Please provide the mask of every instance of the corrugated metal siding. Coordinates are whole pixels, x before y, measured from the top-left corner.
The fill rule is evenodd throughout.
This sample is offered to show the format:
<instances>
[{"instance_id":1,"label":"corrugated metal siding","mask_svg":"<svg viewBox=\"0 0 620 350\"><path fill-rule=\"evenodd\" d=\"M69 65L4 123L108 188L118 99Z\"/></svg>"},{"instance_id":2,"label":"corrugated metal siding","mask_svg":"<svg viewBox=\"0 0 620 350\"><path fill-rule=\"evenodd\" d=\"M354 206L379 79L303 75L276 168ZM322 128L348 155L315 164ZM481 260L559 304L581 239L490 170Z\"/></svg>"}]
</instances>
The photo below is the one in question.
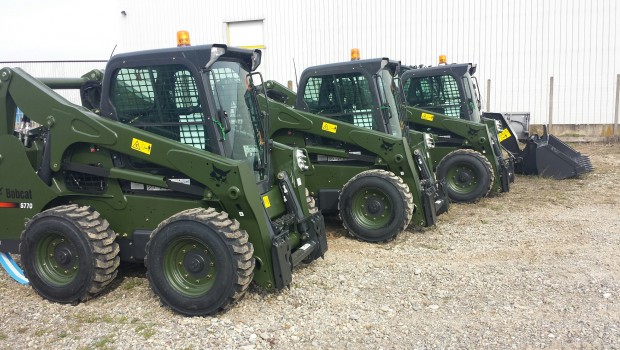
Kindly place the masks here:
<instances>
[{"instance_id":1,"label":"corrugated metal siding","mask_svg":"<svg viewBox=\"0 0 620 350\"><path fill-rule=\"evenodd\" d=\"M487 79L491 79L490 106L493 111L531 112L532 123L545 123L548 117L549 77L554 75L554 124L582 124L613 123L616 75L620 73L619 31L620 5L614 0L594 0L586 2L577 0L549 1L523 0L445 0L423 1L394 0L376 1L354 0L320 0L312 1L290 0L232 0L220 2L193 0L176 1L160 0L120 0L119 5L128 14L119 19L121 38L117 52L174 46L176 30L189 29L194 44L226 42L226 22L264 19L265 47L261 70L266 79L274 79L284 83L295 78L295 66L298 76L305 67L349 59L349 48L359 47L363 57L385 56L400 60L406 64L436 64L438 54L446 54L450 62L472 62L478 64L478 77L483 98Z\"/></svg>"},{"instance_id":2,"label":"corrugated metal siding","mask_svg":"<svg viewBox=\"0 0 620 350\"><path fill-rule=\"evenodd\" d=\"M35 77L48 77L63 78L80 77L85 74L94 69L104 69L106 63L99 61L66 61L34 62L30 61L26 62L12 61L10 62L0 62L0 67L18 67L23 69L29 74ZM81 104L79 93L77 90L55 90L66 99L75 104Z\"/></svg>"}]
</instances>

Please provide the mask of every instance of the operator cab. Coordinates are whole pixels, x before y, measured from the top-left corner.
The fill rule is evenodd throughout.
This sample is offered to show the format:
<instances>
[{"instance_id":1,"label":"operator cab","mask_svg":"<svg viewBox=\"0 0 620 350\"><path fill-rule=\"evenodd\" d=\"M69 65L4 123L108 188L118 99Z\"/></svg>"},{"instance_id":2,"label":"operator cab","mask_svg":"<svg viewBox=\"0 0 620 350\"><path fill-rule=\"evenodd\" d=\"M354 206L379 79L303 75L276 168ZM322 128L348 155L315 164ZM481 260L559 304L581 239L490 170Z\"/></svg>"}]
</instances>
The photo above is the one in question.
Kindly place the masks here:
<instances>
[{"instance_id":1,"label":"operator cab","mask_svg":"<svg viewBox=\"0 0 620 350\"><path fill-rule=\"evenodd\" d=\"M306 68L301 77L295 108L358 126L400 137L402 133L399 117L399 107L393 92L398 91L393 82L393 75L399 65L398 62L385 59L370 59L344 62Z\"/></svg>"},{"instance_id":2,"label":"operator cab","mask_svg":"<svg viewBox=\"0 0 620 350\"><path fill-rule=\"evenodd\" d=\"M267 188L268 162L264 139L265 131L252 79L252 72L260 62L260 50L251 51L219 45L201 45L154 50L116 55L110 60L105 71L101 103L101 115L178 142L232 159L246 161L254 171L257 182ZM146 161L129 158L123 166L144 169L153 166ZM149 145L135 139L132 147L147 153ZM175 174L163 174L172 178ZM153 173L159 170L150 169Z\"/></svg>"},{"instance_id":3,"label":"operator cab","mask_svg":"<svg viewBox=\"0 0 620 350\"><path fill-rule=\"evenodd\" d=\"M423 67L423 69L415 69L418 67L406 67L401 75L404 97L408 106L415 107L457 118L480 123L480 100L477 88L473 83L471 75L475 72L476 66L469 64L450 64L433 67Z\"/></svg>"}]
</instances>

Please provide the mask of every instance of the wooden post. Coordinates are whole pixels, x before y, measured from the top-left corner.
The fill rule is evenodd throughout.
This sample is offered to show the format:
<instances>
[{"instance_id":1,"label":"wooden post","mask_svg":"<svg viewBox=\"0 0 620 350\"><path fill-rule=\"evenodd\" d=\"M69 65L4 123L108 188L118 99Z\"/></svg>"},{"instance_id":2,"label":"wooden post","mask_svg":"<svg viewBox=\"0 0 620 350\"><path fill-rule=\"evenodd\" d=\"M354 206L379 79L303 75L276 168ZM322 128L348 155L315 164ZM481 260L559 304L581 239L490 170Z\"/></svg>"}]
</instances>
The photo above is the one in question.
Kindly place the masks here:
<instances>
[{"instance_id":1,"label":"wooden post","mask_svg":"<svg viewBox=\"0 0 620 350\"><path fill-rule=\"evenodd\" d=\"M614 136L618 136L619 111L620 99L620 74L618 74L617 77L616 91L615 108L614 123L613 130L613 134Z\"/></svg>"},{"instance_id":2,"label":"wooden post","mask_svg":"<svg viewBox=\"0 0 620 350\"><path fill-rule=\"evenodd\" d=\"M487 80L486 95L486 112L490 112L490 98L491 80L489 79Z\"/></svg>"},{"instance_id":3,"label":"wooden post","mask_svg":"<svg viewBox=\"0 0 620 350\"><path fill-rule=\"evenodd\" d=\"M548 133L551 134L551 130L553 123L553 97L554 81L554 77L552 76L550 77L549 98L549 102L548 123Z\"/></svg>"},{"instance_id":4,"label":"wooden post","mask_svg":"<svg viewBox=\"0 0 620 350\"><path fill-rule=\"evenodd\" d=\"M287 82L287 86L289 90L292 90L293 84L292 80L290 80Z\"/></svg>"}]
</instances>

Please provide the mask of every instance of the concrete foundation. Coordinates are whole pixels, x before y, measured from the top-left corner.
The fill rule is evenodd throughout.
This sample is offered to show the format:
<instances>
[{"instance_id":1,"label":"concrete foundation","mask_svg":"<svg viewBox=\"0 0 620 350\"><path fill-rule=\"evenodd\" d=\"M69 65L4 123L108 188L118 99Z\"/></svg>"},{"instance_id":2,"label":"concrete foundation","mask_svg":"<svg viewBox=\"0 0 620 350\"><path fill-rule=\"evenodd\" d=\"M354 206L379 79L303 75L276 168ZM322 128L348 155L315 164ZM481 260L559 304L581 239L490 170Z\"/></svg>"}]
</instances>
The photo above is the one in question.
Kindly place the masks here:
<instances>
[{"instance_id":1,"label":"concrete foundation","mask_svg":"<svg viewBox=\"0 0 620 350\"><path fill-rule=\"evenodd\" d=\"M549 129L549 133L567 142L619 142L619 135L614 135L613 130L613 124L590 124L586 125L566 124L554 124ZM542 135L543 133L543 124L531 124L529 127L530 136L535 134Z\"/></svg>"}]
</instances>

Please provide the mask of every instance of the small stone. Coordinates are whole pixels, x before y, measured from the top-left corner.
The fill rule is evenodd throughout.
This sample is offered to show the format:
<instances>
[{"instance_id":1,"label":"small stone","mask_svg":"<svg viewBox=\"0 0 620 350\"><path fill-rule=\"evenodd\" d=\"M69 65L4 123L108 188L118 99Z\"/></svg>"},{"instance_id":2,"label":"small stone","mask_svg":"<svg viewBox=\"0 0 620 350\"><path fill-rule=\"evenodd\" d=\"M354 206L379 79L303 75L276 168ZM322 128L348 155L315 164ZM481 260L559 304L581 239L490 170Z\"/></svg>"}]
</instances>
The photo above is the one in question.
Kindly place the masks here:
<instances>
[{"instance_id":1,"label":"small stone","mask_svg":"<svg viewBox=\"0 0 620 350\"><path fill-rule=\"evenodd\" d=\"M354 320L359 320L359 316L355 314L353 314L349 316L349 319Z\"/></svg>"},{"instance_id":2,"label":"small stone","mask_svg":"<svg viewBox=\"0 0 620 350\"><path fill-rule=\"evenodd\" d=\"M300 339L298 336L294 335L292 337L291 335L291 340L294 342L298 342Z\"/></svg>"},{"instance_id":3,"label":"small stone","mask_svg":"<svg viewBox=\"0 0 620 350\"><path fill-rule=\"evenodd\" d=\"M278 296L276 299L279 301L282 301L283 299L283 297L282 296Z\"/></svg>"},{"instance_id":4,"label":"small stone","mask_svg":"<svg viewBox=\"0 0 620 350\"><path fill-rule=\"evenodd\" d=\"M420 275L422 271L420 270L422 269L417 268L419 269L415 269L414 271L414 275Z\"/></svg>"},{"instance_id":5,"label":"small stone","mask_svg":"<svg viewBox=\"0 0 620 350\"><path fill-rule=\"evenodd\" d=\"M555 335L553 333L549 333L548 336L550 338L555 338Z\"/></svg>"},{"instance_id":6,"label":"small stone","mask_svg":"<svg viewBox=\"0 0 620 350\"><path fill-rule=\"evenodd\" d=\"M607 299L611 297L611 293L603 293L602 296L603 298Z\"/></svg>"},{"instance_id":7,"label":"small stone","mask_svg":"<svg viewBox=\"0 0 620 350\"><path fill-rule=\"evenodd\" d=\"M433 305L429 305L428 308L428 309L435 310L439 309L439 306L435 304L431 304Z\"/></svg>"},{"instance_id":8,"label":"small stone","mask_svg":"<svg viewBox=\"0 0 620 350\"><path fill-rule=\"evenodd\" d=\"M257 335L255 334L251 334L249 338L249 342L251 343L255 343L257 339Z\"/></svg>"},{"instance_id":9,"label":"small stone","mask_svg":"<svg viewBox=\"0 0 620 350\"><path fill-rule=\"evenodd\" d=\"M264 340L266 340L270 339L270 335L268 333L264 332L260 334L260 337Z\"/></svg>"},{"instance_id":10,"label":"small stone","mask_svg":"<svg viewBox=\"0 0 620 350\"><path fill-rule=\"evenodd\" d=\"M388 307L390 306L385 305L381 307L381 311L385 312L389 312L392 310Z\"/></svg>"},{"instance_id":11,"label":"small stone","mask_svg":"<svg viewBox=\"0 0 620 350\"><path fill-rule=\"evenodd\" d=\"M318 341L315 340L311 342L312 346L316 347L320 347L318 346L320 345Z\"/></svg>"}]
</instances>

